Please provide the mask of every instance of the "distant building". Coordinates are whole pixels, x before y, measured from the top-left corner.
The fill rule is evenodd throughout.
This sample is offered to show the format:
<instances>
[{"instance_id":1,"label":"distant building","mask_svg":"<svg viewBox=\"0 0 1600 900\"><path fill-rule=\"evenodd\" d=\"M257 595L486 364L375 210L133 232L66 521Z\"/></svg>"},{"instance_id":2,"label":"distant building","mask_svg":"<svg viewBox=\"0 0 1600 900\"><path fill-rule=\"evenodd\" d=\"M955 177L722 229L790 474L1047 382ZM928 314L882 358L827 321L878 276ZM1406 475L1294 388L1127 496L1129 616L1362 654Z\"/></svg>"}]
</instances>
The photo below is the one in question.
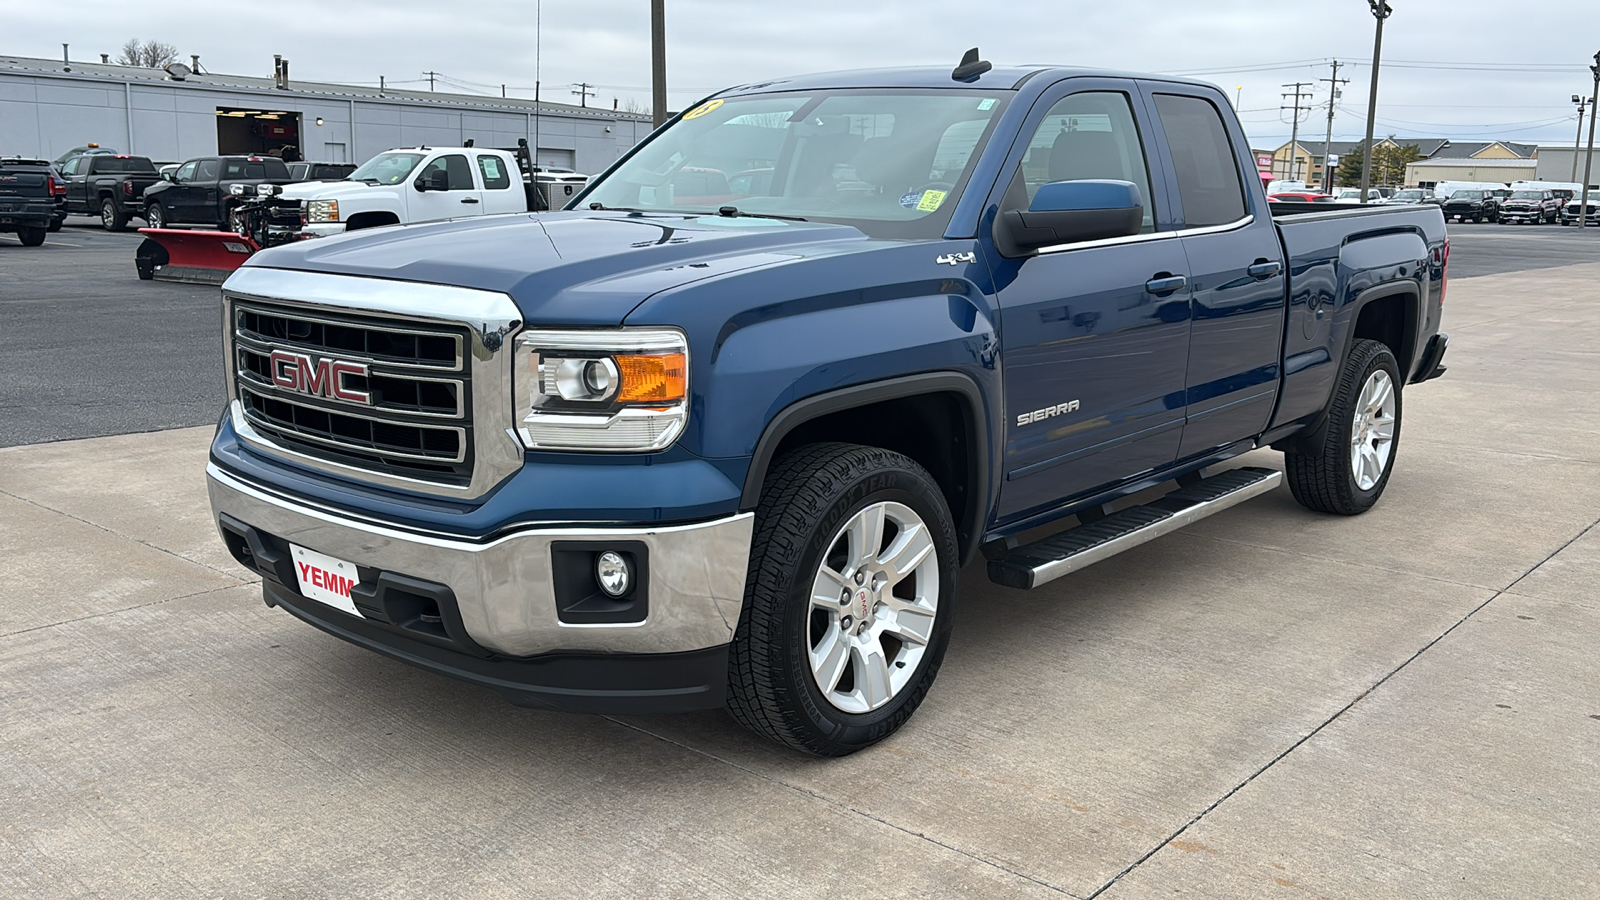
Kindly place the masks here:
<instances>
[{"instance_id":1,"label":"distant building","mask_svg":"<svg viewBox=\"0 0 1600 900\"><path fill-rule=\"evenodd\" d=\"M1534 179L1539 161L1535 159L1492 158L1440 158L1418 161L1407 165L1404 183L1407 187L1431 188L1445 181L1489 182L1509 184L1515 181Z\"/></svg>"},{"instance_id":2,"label":"distant building","mask_svg":"<svg viewBox=\"0 0 1600 900\"><path fill-rule=\"evenodd\" d=\"M520 137L538 148L538 162L593 174L603 170L652 131L649 115L520 99L287 80L281 89L274 79L203 72L176 78L159 69L0 56L0 154L52 158L88 142L161 161L179 161L204 155L281 152L286 145L307 160L359 163L393 146L458 146L471 138L478 146L513 148Z\"/></svg>"},{"instance_id":3,"label":"distant building","mask_svg":"<svg viewBox=\"0 0 1600 900\"><path fill-rule=\"evenodd\" d=\"M1540 147L1537 170L1531 180L1581 184L1584 176L1585 154L1571 146L1559 147ZM1590 187L1592 191L1600 191L1600 148L1596 148L1590 172Z\"/></svg>"},{"instance_id":4,"label":"distant building","mask_svg":"<svg viewBox=\"0 0 1600 900\"><path fill-rule=\"evenodd\" d=\"M1532 159L1540 149L1535 145L1496 141L1454 141L1438 138L1381 137L1374 140L1375 147L1392 147L1417 146L1425 161L1443 155L1452 158L1487 159ZM1322 182L1324 173L1323 142L1303 139L1292 154L1288 142L1273 151L1272 170L1278 178L1303 181L1314 184ZM1328 147L1328 152L1338 158L1339 167L1361 164L1361 141L1334 141Z\"/></svg>"}]
</instances>

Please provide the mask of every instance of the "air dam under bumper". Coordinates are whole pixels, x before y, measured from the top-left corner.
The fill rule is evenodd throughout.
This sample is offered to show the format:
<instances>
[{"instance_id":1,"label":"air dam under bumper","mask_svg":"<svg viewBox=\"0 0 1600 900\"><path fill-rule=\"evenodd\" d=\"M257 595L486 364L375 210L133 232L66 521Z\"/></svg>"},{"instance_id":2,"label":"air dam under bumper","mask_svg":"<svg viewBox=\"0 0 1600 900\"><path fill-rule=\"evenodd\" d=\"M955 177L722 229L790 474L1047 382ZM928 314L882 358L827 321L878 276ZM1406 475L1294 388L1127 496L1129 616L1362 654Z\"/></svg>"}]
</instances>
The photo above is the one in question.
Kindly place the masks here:
<instances>
[{"instance_id":1,"label":"air dam under bumper","mask_svg":"<svg viewBox=\"0 0 1600 900\"><path fill-rule=\"evenodd\" d=\"M265 600L334 635L430 670L494 688L519 705L584 712L647 713L719 707L723 702L727 648L740 614L754 518L748 513L706 522L673 526L531 526L483 541L419 533L349 518L244 481L212 464L207 468L209 496L222 536L237 559L262 575ZM641 621L610 624L574 624L559 620L552 566L552 543L641 545L646 559L647 616ZM360 581L352 593L361 615L352 615L301 595L289 554L291 544L356 564Z\"/></svg>"}]
</instances>

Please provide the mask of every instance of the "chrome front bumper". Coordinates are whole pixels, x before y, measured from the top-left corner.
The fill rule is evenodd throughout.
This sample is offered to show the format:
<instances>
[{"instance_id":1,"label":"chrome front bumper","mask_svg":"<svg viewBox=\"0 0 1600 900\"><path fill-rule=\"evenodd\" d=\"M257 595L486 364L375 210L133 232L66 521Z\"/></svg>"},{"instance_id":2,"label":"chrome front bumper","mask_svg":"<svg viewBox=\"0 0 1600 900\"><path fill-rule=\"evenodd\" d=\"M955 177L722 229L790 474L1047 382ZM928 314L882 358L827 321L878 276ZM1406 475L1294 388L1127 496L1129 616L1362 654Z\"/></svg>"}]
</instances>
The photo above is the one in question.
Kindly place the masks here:
<instances>
[{"instance_id":1,"label":"chrome front bumper","mask_svg":"<svg viewBox=\"0 0 1600 900\"><path fill-rule=\"evenodd\" d=\"M228 517L281 540L364 567L444 585L453 593L462 625L473 641L488 651L511 657L527 657L559 651L628 654L677 653L725 645L731 640L741 612L753 525L751 512L689 525L649 527L614 525L528 527L484 541L428 534L362 521L285 496L235 477L212 463L207 468L209 496L215 518ZM550 561L553 541L634 541L648 547L648 614L645 621L623 624L570 624L559 621ZM355 618L334 610L328 616Z\"/></svg>"}]
</instances>

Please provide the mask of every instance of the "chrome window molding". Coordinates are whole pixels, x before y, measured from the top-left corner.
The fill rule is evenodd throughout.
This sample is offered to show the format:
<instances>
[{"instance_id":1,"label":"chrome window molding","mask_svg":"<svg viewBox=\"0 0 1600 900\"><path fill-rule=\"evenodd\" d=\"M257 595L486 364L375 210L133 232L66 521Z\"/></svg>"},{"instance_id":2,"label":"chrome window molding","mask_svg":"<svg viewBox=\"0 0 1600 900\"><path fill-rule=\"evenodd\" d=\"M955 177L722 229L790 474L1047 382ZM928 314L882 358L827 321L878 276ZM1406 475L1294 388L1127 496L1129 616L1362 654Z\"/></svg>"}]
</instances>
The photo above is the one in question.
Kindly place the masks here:
<instances>
[{"instance_id":1,"label":"chrome window molding","mask_svg":"<svg viewBox=\"0 0 1600 900\"><path fill-rule=\"evenodd\" d=\"M1253 223L1254 215L1247 215L1237 221L1220 225L1189 228L1172 231L1146 233L1121 237L1053 245L1040 248L1037 252L1041 255L1110 246L1116 246L1154 241L1225 233L1243 228Z\"/></svg>"},{"instance_id":2,"label":"chrome window molding","mask_svg":"<svg viewBox=\"0 0 1600 900\"><path fill-rule=\"evenodd\" d=\"M236 271L222 286L224 358L231 424L246 447L256 452L338 477L401 491L464 500L480 497L522 467L526 453L513 432L512 347L509 337L522 325L520 311L508 295L498 292L362 276L340 275L246 266ZM453 484L379 471L310 454L281 445L252 426L240 401L235 308L239 303L272 305L296 312L355 315L394 322L398 330L427 332L429 324L465 327L470 345L461 349L465 369L469 374L474 463L468 482Z\"/></svg>"}]
</instances>

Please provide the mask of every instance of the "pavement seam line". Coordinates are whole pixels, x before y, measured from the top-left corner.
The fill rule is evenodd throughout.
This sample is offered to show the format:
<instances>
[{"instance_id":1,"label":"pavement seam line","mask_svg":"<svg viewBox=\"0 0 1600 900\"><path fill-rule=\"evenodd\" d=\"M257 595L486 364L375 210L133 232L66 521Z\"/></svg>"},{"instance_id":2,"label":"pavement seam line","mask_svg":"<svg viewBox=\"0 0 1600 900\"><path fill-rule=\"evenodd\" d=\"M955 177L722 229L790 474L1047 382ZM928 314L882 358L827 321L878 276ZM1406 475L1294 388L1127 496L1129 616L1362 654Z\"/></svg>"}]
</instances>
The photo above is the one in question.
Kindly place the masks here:
<instances>
[{"instance_id":1,"label":"pavement seam line","mask_svg":"<svg viewBox=\"0 0 1600 900\"><path fill-rule=\"evenodd\" d=\"M1088 900L1070 892L1063 888L1022 872L1017 871L978 854L956 847L892 822L875 814L829 797L810 788L783 780L706 751L611 716L601 716L608 721L641 733L682 749L728 766L757 778L812 798L839 809L845 810L912 837L994 868L1020 879L1033 883L1075 900Z\"/></svg>"},{"instance_id":2,"label":"pavement seam line","mask_svg":"<svg viewBox=\"0 0 1600 900\"><path fill-rule=\"evenodd\" d=\"M1346 559L1309 553L1300 550L1257 543L1234 538L1191 532L1184 529L1180 529L1173 534L1184 536L1188 538L1208 540L1272 552L1288 554L1304 558L1345 565L1370 571L1421 579L1455 587L1462 587L1476 590L1495 591L1501 589L1490 586L1454 581L1433 575L1351 561Z\"/></svg>"},{"instance_id":3,"label":"pavement seam line","mask_svg":"<svg viewBox=\"0 0 1600 900\"><path fill-rule=\"evenodd\" d=\"M1202 820L1207 815L1333 723L1357 704L1372 694L1483 609L1507 593L1517 584L1600 524L1598 518L1516 578L1506 588L1497 590L1444 631L1432 639L1316 727L1296 741L1194 816L1171 834L1131 863L1084 900L1094 900Z\"/></svg>"},{"instance_id":4,"label":"pavement seam line","mask_svg":"<svg viewBox=\"0 0 1600 900\"><path fill-rule=\"evenodd\" d=\"M117 609L104 611L66 620L29 627L0 635L0 640L33 632L120 614L126 612L224 591L233 590L243 585L232 585L208 589L188 594L154 600L147 602Z\"/></svg>"},{"instance_id":5,"label":"pavement seam line","mask_svg":"<svg viewBox=\"0 0 1600 900\"><path fill-rule=\"evenodd\" d=\"M106 533L138 544L227 577L233 578L243 584L255 583L253 579L247 579L233 573L181 555L172 551L91 521L63 510L54 508L26 497L21 496L0 488L0 494L28 504L40 509L57 514L100 530Z\"/></svg>"}]
</instances>

